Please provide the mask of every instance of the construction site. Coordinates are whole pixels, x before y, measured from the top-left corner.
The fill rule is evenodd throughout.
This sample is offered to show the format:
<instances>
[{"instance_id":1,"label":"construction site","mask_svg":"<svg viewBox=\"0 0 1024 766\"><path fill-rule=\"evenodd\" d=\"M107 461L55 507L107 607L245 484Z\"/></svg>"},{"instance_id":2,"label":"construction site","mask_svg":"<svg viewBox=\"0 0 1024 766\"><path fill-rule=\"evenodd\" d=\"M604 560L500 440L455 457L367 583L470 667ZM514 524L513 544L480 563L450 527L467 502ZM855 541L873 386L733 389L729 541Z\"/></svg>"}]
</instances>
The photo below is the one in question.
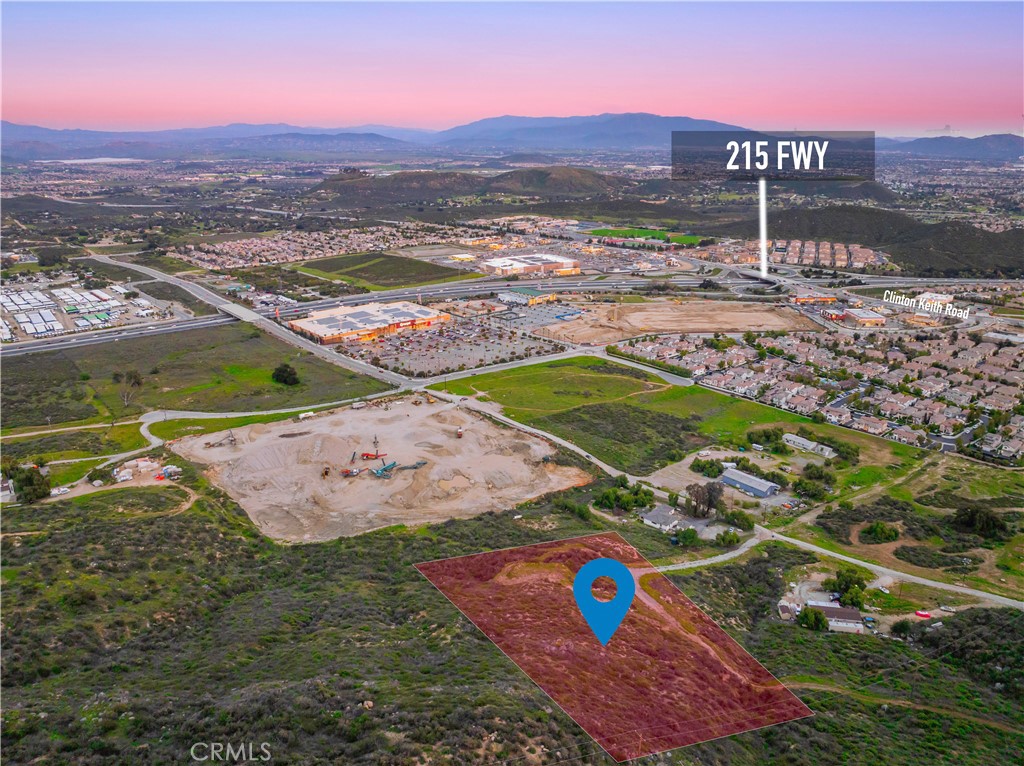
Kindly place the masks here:
<instances>
[{"instance_id":1,"label":"construction site","mask_svg":"<svg viewBox=\"0 0 1024 766\"><path fill-rule=\"evenodd\" d=\"M555 449L542 439L491 422L453 403L422 394L353 406L292 421L254 425L212 434L187 437L170 446L188 460L205 466L207 477L237 501L263 533L276 540L297 543L323 541L399 524L414 526L502 510L529 499L591 480L585 472L549 461Z\"/></svg>"},{"instance_id":2,"label":"construction site","mask_svg":"<svg viewBox=\"0 0 1024 766\"><path fill-rule=\"evenodd\" d=\"M557 341L598 345L604 345L646 334L736 332L781 330L792 331L817 329L814 323L791 308L769 304L732 301L718 301L665 299L667 300L650 300L640 303L607 304L581 303L568 305L582 309L582 313L574 318L547 325L534 333Z\"/></svg>"}]
</instances>

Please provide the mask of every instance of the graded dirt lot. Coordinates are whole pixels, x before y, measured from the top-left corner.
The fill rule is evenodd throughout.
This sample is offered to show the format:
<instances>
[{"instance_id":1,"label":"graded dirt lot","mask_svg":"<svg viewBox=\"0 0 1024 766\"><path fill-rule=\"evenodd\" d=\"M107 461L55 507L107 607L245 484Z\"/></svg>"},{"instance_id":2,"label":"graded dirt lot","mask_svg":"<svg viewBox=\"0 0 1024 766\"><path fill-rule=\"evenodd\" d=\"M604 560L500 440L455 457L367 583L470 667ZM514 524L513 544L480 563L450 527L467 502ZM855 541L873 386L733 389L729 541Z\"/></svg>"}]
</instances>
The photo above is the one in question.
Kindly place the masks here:
<instances>
[{"instance_id":1,"label":"graded dirt lot","mask_svg":"<svg viewBox=\"0 0 1024 766\"><path fill-rule=\"evenodd\" d=\"M542 335L558 340L603 345L649 333L701 333L782 330L815 330L816 325L790 308L776 305L722 301L715 302L699 300L680 302L667 300L632 304L579 304L586 311L578 318L547 326Z\"/></svg>"},{"instance_id":2,"label":"graded dirt lot","mask_svg":"<svg viewBox=\"0 0 1024 766\"><path fill-rule=\"evenodd\" d=\"M578 469L542 462L554 449L546 442L513 429L502 428L453 404L439 402L414 406L409 397L391 402L390 409L372 407L334 411L300 422L257 424L234 430L236 445L203 446L220 441L227 432L188 437L171 446L189 460L208 466L207 475L237 501L263 533L276 539L292 542L314 542L352 535L395 524L417 525L505 509L531 498L587 481L589 477ZM381 460L351 462L352 453L372 452L375 434L386 461L408 466L422 460L427 464L412 470L393 470L391 479L378 478L369 470L349 479L340 475L341 469L381 467ZM320 476L326 465L332 469L327 479ZM464 428L464 438L457 438L458 427Z\"/></svg>"}]
</instances>

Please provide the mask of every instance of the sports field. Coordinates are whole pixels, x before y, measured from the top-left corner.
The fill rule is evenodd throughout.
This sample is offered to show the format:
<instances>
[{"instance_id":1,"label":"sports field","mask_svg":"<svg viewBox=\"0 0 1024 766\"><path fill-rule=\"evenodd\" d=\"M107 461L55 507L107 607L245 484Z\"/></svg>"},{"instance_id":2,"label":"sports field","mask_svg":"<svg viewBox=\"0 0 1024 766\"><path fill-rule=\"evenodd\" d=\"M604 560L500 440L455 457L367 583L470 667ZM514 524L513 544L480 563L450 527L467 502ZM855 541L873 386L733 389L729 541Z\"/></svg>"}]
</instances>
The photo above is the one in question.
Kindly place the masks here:
<instances>
[{"instance_id":1,"label":"sports field","mask_svg":"<svg viewBox=\"0 0 1024 766\"><path fill-rule=\"evenodd\" d=\"M425 261L382 253L365 253L353 255L345 255L309 261L295 268L309 274L335 280L342 280L371 290L415 286L478 277L482 275Z\"/></svg>"},{"instance_id":2,"label":"sports field","mask_svg":"<svg viewBox=\"0 0 1024 766\"><path fill-rule=\"evenodd\" d=\"M694 235L674 234L668 231L642 228L614 229L603 228L592 230L588 233L596 236L632 239L641 238L653 238L671 242L675 244L698 244L704 237Z\"/></svg>"}]
</instances>

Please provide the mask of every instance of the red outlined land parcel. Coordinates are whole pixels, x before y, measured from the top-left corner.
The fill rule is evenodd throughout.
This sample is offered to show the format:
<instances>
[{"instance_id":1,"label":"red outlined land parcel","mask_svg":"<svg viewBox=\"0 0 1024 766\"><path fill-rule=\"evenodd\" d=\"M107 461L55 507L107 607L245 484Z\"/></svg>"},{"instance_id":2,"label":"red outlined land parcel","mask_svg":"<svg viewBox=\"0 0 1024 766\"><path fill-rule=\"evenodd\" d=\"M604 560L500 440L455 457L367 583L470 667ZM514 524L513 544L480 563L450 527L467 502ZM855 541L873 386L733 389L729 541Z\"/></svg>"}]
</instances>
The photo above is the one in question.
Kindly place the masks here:
<instances>
[{"instance_id":1,"label":"red outlined land parcel","mask_svg":"<svg viewBox=\"0 0 1024 766\"><path fill-rule=\"evenodd\" d=\"M423 563L417 568L617 761L626 760L813 715L808 708L617 533L602 534ZM573 579L584 563L599 558L612 558L628 566L637 583L636 595L627 615L606 647L594 636L577 607L572 590ZM614 594L599 578L594 591L603 601Z\"/></svg>"}]
</instances>

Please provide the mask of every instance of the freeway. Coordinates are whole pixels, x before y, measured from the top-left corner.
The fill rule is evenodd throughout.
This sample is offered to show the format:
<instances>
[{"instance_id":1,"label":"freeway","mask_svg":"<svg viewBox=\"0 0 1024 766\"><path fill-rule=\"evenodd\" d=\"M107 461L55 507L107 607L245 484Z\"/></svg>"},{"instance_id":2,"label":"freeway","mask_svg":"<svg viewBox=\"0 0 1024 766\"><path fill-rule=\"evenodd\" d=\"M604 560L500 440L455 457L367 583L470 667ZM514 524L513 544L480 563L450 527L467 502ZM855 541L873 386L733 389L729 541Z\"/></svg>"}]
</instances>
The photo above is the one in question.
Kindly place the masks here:
<instances>
[{"instance_id":1,"label":"freeway","mask_svg":"<svg viewBox=\"0 0 1024 766\"><path fill-rule=\"evenodd\" d=\"M254 313L269 320L257 323L269 332L295 345L310 346L295 341L296 336L268 318L279 317L283 321L304 316L311 312L341 306L361 305L369 302L407 300L448 300L489 293L509 287L529 287L546 292L578 292L582 293L642 290L652 285L650 278L611 274L594 277L555 277L507 281L491 277L410 288L400 288L328 298L280 308L258 308ZM220 316L200 317L168 323L154 323L117 330L102 330L5 344L0 355L10 357L48 351L57 351L124 339L152 336L240 321L231 311L238 306L219 294L192 281L137 264L113 260L110 256L92 255L93 259L133 270L152 278L175 285L221 311ZM742 287L767 282L791 287L810 286L821 289L816 283L823 281L790 274L772 274L765 280L758 272L747 269L727 267L713 279L726 290L734 292ZM900 278L857 275L871 286L904 286L911 283L936 284L957 283L955 279ZM706 277L680 275L664 279L676 287L697 289ZM856 328L845 328L826 322L806 311L807 316L830 329L853 333ZM333 354L328 359L333 363L356 369Z\"/></svg>"},{"instance_id":2,"label":"freeway","mask_svg":"<svg viewBox=\"0 0 1024 766\"><path fill-rule=\"evenodd\" d=\"M650 284L649 280L625 277L601 281L582 279L521 280L516 282L474 280L412 288L405 288L356 294L303 303L280 309L280 319L284 321L306 315L312 311L348 305L358 305L379 301L438 299L452 299L488 293L510 286L530 287L547 292L577 291L584 292L627 290L642 288ZM176 285L217 308L223 314L165 323L153 323L115 330L100 330L64 336L5 344L0 352L1 356L10 357L48 351L59 351L129 338L146 337L219 325L239 321L237 317L226 312L238 306L210 290L187 280L169 275L147 267L114 261L118 265ZM266 329L272 324L279 329L283 329L269 319L278 312L273 308L260 308L255 313L269 320L259 326ZM672 284L697 287L700 279L674 279ZM720 280L723 285L746 283L746 279ZM286 336L274 333L296 346L292 339L298 337L285 330ZM93 256L99 260L109 260L103 256Z\"/></svg>"}]
</instances>

